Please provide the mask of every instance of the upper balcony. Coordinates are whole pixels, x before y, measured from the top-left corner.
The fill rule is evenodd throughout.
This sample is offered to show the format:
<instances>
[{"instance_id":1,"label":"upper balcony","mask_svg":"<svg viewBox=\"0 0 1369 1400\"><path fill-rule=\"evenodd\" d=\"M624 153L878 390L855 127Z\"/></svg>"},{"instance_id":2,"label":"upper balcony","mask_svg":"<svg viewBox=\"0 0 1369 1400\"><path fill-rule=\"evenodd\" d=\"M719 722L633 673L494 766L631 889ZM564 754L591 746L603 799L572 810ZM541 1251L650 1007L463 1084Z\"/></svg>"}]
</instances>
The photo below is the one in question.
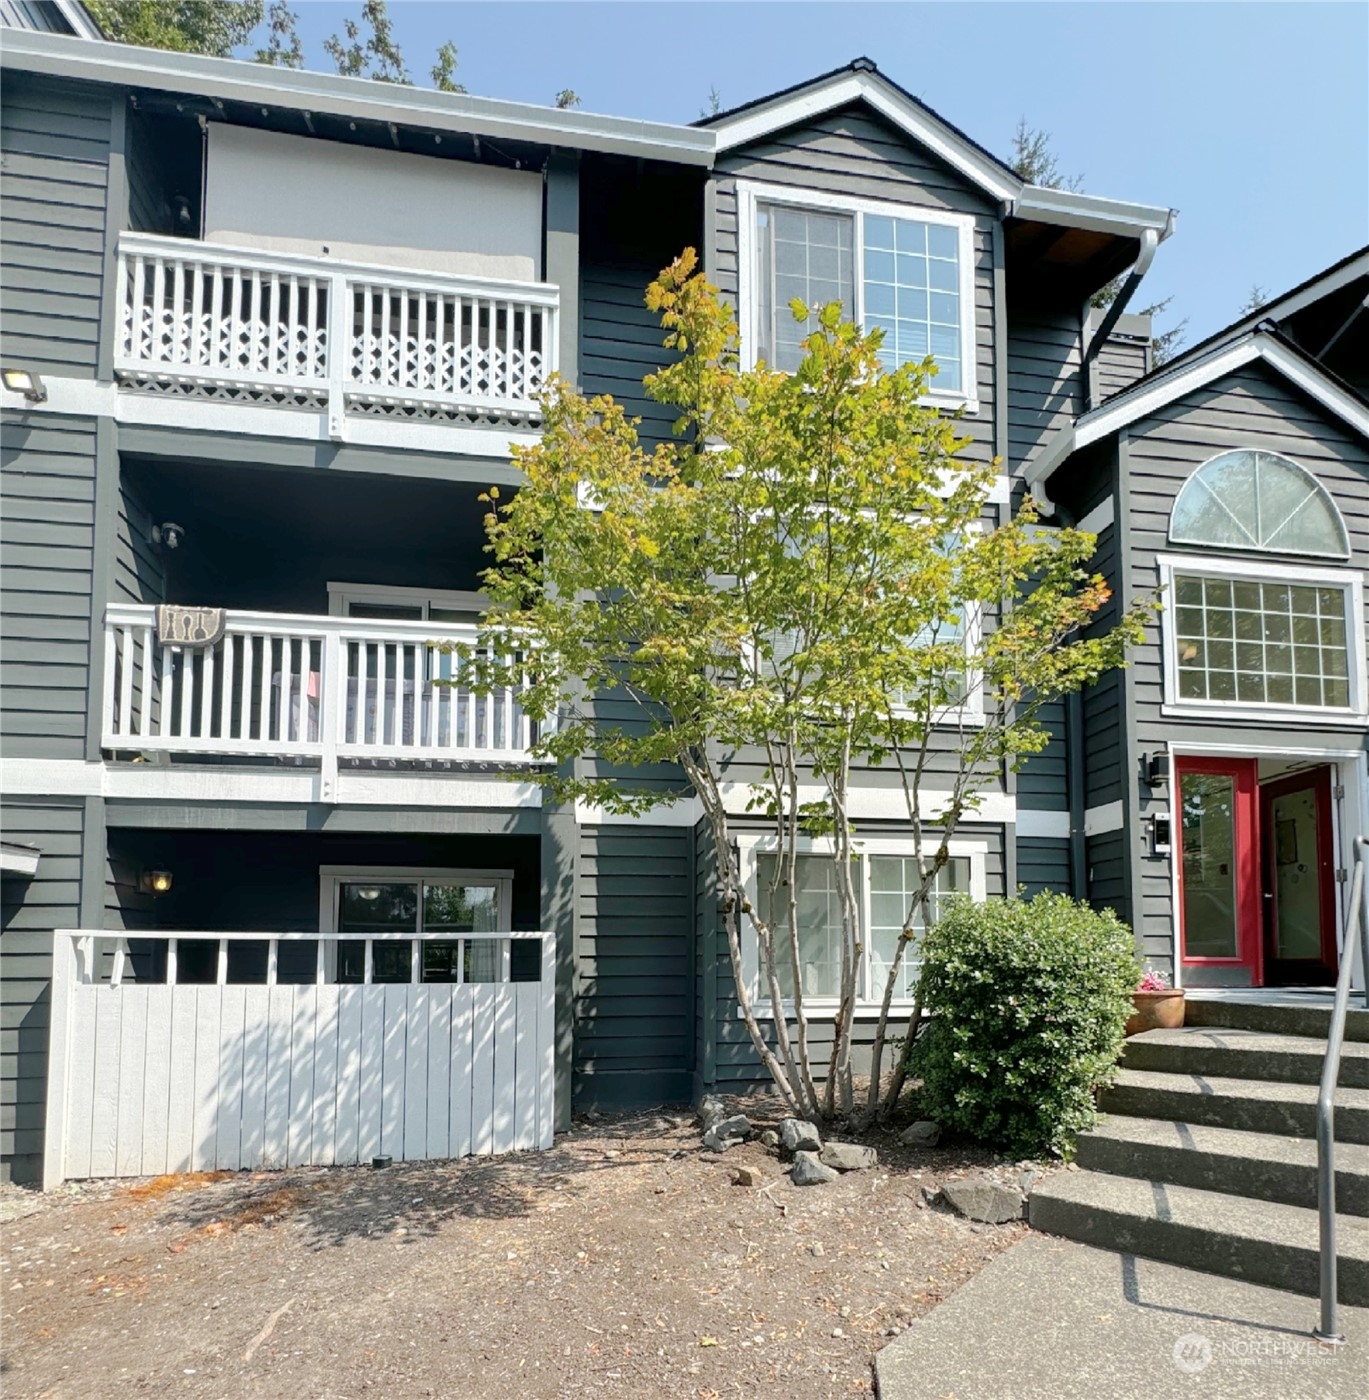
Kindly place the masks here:
<instances>
[{"instance_id":1,"label":"upper balcony","mask_svg":"<svg viewBox=\"0 0 1369 1400\"><path fill-rule=\"evenodd\" d=\"M323 258L279 254L155 235L125 233L118 243L118 307L114 364L116 378L127 388L192 398L218 399L325 412L329 437L341 440L349 415L449 423L529 427L539 419L538 393L557 366L559 291L555 285L419 273Z\"/></svg>"}]
</instances>

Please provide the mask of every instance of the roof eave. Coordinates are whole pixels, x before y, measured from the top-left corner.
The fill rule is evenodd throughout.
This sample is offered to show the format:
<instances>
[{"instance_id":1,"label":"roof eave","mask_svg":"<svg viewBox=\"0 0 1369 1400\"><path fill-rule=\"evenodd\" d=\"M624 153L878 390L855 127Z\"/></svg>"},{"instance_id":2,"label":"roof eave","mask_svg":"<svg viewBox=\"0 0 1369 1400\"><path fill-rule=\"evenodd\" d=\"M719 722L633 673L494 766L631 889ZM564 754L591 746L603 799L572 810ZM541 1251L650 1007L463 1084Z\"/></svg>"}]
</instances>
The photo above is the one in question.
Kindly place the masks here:
<instances>
[{"instance_id":1,"label":"roof eave","mask_svg":"<svg viewBox=\"0 0 1369 1400\"><path fill-rule=\"evenodd\" d=\"M1171 208L1146 205L1035 185L1025 185L1013 202L1012 215L1024 220L1079 228L1126 237L1140 237L1145 230L1154 229L1162 242L1174 232L1177 214Z\"/></svg>"},{"instance_id":2,"label":"roof eave","mask_svg":"<svg viewBox=\"0 0 1369 1400\"><path fill-rule=\"evenodd\" d=\"M695 128L591 114L317 73L35 32L7 30L0 61L7 68L55 76L320 113L569 148L633 156L707 168L713 163L714 133Z\"/></svg>"}]
</instances>

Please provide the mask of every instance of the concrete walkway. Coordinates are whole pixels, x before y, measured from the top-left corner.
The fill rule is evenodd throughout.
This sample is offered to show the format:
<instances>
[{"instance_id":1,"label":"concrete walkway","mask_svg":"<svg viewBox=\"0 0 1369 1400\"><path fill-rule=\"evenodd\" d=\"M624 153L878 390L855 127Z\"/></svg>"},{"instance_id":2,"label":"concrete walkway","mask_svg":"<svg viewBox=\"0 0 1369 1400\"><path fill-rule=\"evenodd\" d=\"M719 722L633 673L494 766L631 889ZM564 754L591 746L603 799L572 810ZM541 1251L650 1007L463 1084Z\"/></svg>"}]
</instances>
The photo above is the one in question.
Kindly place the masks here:
<instances>
[{"instance_id":1,"label":"concrete walkway","mask_svg":"<svg viewBox=\"0 0 1369 1400\"><path fill-rule=\"evenodd\" d=\"M880 1400L1167 1400L1173 1397L1231 1400L1362 1400L1369 1391L1369 1309L1341 1308L1341 1325L1348 1342L1336 1352L1322 1351L1309 1336L1318 1314L1317 1300L1035 1233L997 1257L973 1279L876 1356Z\"/></svg>"}]
</instances>

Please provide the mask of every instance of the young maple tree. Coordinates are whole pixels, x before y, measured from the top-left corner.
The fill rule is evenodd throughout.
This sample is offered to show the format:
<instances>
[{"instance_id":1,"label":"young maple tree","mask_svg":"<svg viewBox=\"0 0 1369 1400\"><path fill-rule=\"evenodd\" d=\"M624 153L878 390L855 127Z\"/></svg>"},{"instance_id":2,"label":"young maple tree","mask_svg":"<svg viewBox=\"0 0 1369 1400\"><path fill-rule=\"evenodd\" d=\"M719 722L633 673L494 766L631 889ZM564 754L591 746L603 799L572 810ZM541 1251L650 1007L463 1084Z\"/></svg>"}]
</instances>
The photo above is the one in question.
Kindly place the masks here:
<instances>
[{"instance_id":1,"label":"young maple tree","mask_svg":"<svg viewBox=\"0 0 1369 1400\"><path fill-rule=\"evenodd\" d=\"M514 452L525 482L509 500L490 491L488 611L479 646L462 652L465 679L479 690L521 684L521 707L537 724L541 778L562 800L581 799L615 813L639 814L692 793L706 822L739 1007L755 1050L789 1109L806 1117L867 1117L877 1111L902 965L927 919L952 836L1011 765L1045 745L1040 705L1116 666L1142 629L1139 609L1106 633L1090 627L1109 593L1084 567L1095 541L1077 530L1034 531L1030 505L1001 525L985 513L996 464L968 461L955 421L924 402L932 363L885 367L879 331L863 332L824 306L793 374L740 366L736 323L687 250L648 290L674 361L644 381L651 397L680 411L673 441L647 449L620 403L554 382L545 395L542 440ZM851 802L863 767L897 770L919 876L897 945L881 952L882 994L868 1089L858 1106L852 1062L853 1013L869 957L854 874L863 836ZM798 861L828 857L840 906L840 970L828 1063L816 1064L802 958ZM739 824L764 826L769 870L753 897L734 840ZM885 1089L886 1108L902 1087L901 1055ZM681 772L682 784L646 780L664 764ZM749 975L745 942L755 940L757 977Z\"/></svg>"}]
</instances>

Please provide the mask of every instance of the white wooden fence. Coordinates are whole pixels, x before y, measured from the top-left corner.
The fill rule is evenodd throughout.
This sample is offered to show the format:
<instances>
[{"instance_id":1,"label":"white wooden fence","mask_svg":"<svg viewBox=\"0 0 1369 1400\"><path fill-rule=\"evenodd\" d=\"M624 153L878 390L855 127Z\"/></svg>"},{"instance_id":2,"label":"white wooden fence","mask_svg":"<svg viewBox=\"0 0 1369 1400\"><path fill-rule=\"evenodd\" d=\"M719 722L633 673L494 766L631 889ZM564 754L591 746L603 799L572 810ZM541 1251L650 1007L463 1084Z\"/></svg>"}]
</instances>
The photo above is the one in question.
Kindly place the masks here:
<instances>
[{"instance_id":1,"label":"white wooden fence","mask_svg":"<svg viewBox=\"0 0 1369 1400\"><path fill-rule=\"evenodd\" d=\"M129 983L117 953L109 981L100 982L100 942L137 936L70 929L55 933L43 1189L68 1179L366 1162L379 1153L400 1160L451 1158L549 1147L553 1141L554 936L534 932L446 935L466 939L539 939L539 981L336 985L318 981L301 985L230 985L222 955L216 984ZM185 934L181 938L262 940L266 934ZM351 936L284 934L276 938L337 942Z\"/></svg>"},{"instance_id":2,"label":"white wooden fence","mask_svg":"<svg viewBox=\"0 0 1369 1400\"><path fill-rule=\"evenodd\" d=\"M535 732L512 686L483 696L451 681L460 679L456 645L476 646L477 629L459 624L229 611L224 636L211 648L180 648L158 644L154 606L118 603L106 608L102 743L106 749L310 758L335 775L338 757L526 763Z\"/></svg>"},{"instance_id":3,"label":"white wooden fence","mask_svg":"<svg viewBox=\"0 0 1369 1400\"><path fill-rule=\"evenodd\" d=\"M552 285L420 274L323 258L280 255L157 235L123 234L118 243L118 296L120 317L114 362L115 374L134 381L252 391L287 403L301 396L327 401L330 435L339 436L345 411L408 413L417 408L519 421L538 414L537 394L557 363L558 289Z\"/></svg>"}]
</instances>

